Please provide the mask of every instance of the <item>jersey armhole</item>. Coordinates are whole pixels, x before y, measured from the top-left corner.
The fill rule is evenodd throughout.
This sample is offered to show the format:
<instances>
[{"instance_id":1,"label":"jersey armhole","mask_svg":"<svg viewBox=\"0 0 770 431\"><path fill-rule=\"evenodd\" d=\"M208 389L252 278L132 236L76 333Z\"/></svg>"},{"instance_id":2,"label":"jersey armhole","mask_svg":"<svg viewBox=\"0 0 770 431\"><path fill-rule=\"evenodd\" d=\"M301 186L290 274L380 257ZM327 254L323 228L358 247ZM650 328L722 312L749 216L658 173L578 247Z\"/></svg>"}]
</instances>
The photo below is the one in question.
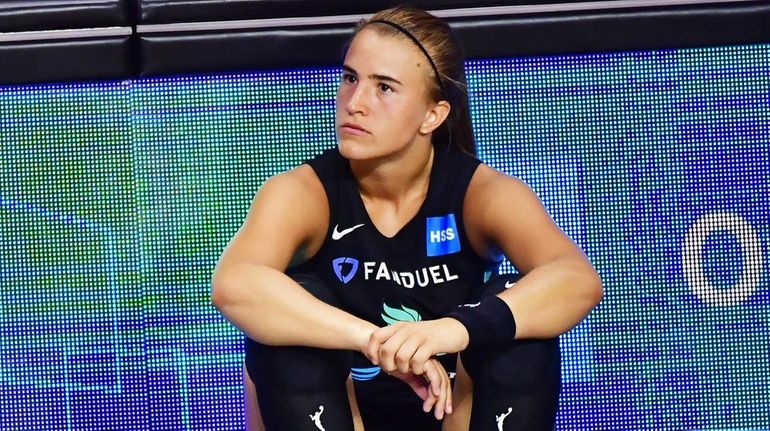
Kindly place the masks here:
<instances>
[{"instance_id":1,"label":"jersey armhole","mask_svg":"<svg viewBox=\"0 0 770 431\"><path fill-rule=\"evenodd\" d=\"M308 165L311 169L317 181L321 184L324 194L324 199L326 203L328 214L328 219L324 231L322 240L317 250L301 262L294 264L293 262L287 267L287 271L292 271L307 265L312 265L325 248L327 244L330 234L332 214L332 208L331 208L329 195L330 191L326 184L322 179L318 168L320 168L309 161L302 164L304 165Z\"/></svg>"},{"instance_id":2,"label":"jersey armhole","mask_svg":"<svg viewBox=\"0 0 770 431\"><path fill-rule=\"evenodd\" d=\"M491 266L498 266L502 264L506 258L505 254L500 250L491 250L495 255L488 257L482 255L472 246L468 232L469 232L467 220L465 216L465 209L466 203L463 197L462 214L462 219L463 229L465 232L466 240L474 256L486 265ZM473 169L468 182L468 186L469 188L473 178L482 166L486 166L483 162L479 161ZM466 189L466 196L467 194L467 187Z\"/></svg>"}]
</instances>

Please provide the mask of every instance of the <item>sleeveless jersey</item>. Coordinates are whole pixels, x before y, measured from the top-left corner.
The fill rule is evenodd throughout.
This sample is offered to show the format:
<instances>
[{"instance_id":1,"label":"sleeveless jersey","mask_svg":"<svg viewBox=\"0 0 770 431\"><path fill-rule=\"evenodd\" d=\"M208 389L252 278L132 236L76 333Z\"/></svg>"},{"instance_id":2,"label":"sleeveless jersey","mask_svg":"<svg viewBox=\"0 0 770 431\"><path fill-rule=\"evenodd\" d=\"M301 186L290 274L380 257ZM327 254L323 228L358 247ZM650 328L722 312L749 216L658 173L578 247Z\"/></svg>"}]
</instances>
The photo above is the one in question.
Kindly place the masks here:
<instances>
[{"instance_id":1,"label":"sleeveless jersey","mask_svg":"<svg viewBox=\"0 0 770 431\"><path fill-rule=\"evenodd\" d=\"M341 308L380 327L399 321L419 321L439 318L466 301L472 291L482 285L500 263L485 260L472 249L466 237L463 220L463 206L468 185L480 161L459 151L435 150L426 197L417 214L391 238L382 235L369 217L348 161L334 147L308 162L322 183L328 199L330 219L325 240L318 252L310 260L289 269L288 273L309 273L318 276L332 288L340 302Z\"/></svg>"}]
</instances>

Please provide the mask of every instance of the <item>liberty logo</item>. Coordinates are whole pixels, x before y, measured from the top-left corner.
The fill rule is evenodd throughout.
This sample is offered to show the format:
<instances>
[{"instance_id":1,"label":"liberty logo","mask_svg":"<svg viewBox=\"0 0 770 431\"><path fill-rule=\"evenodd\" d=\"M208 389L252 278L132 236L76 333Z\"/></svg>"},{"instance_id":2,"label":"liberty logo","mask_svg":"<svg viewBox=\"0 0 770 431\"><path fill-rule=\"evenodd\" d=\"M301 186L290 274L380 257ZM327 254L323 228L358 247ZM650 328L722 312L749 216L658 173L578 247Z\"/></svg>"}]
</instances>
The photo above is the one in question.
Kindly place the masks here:
<instances>
[{"instance_id":1,"label":"liberty logo","mask_svg":"<svg viewBox=\"0 0 770 431\"><path fill-rule=\"evenodd\" d=\"M398 322L416 322L422 320L421 316L418 311L414 310L402 305L400 309L390 307L386 304L383 304L383 313L380 314L382 318L389 326Z\"/></svg>"},{"instance_id":2,"label":"liberty logo","mask_svg":"<svg viewBox=\"0 0 770 431\"><path fill-rule=\"evenodd\" d=\"M497 423L498 431L503 431L503 423L507 416L511 414L513 408L509 407L506 413L504 413L500 415L496 415L496 419Z\"/></svg>"},{"instance_id":3,"label":"liberty logo","mask_svg":"<svg viewBox=\"0 0 770 431\"><path fill-rule=\"evenodd\" d=\"M334 272L338 279L346 285L355 275L359 265L359 261L357 259L350 257L341 257L333 260L332 265ZM346 274L343 274L343 264L349 264L350 266Z\"/></svg>"}]
</instances>

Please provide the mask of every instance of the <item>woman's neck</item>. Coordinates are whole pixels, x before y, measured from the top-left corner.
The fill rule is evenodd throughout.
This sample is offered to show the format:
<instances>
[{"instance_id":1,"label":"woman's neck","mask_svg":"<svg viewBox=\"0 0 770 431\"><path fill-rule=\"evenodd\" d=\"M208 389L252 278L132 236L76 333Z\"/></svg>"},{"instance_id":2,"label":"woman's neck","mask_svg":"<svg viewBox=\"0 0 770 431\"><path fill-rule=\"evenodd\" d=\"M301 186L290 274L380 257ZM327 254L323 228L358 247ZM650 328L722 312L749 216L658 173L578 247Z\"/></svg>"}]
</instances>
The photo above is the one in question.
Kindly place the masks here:
<instances>
[{"instance_id":1,"label":"woman's neck","mask_svg":"<svg viewBox=\"0 0 770 431\"><path fill-rule=\"evenodd\" d=\"M410 200L418 196L426 196L434 155L433 145L428 141L426 142L414 142L405 150L384 159L361 161L351 161L351 169L358 183L360 193L364 199L385 200L393 202L397 204L404 200Z\"/></svg>"}]
</instances>

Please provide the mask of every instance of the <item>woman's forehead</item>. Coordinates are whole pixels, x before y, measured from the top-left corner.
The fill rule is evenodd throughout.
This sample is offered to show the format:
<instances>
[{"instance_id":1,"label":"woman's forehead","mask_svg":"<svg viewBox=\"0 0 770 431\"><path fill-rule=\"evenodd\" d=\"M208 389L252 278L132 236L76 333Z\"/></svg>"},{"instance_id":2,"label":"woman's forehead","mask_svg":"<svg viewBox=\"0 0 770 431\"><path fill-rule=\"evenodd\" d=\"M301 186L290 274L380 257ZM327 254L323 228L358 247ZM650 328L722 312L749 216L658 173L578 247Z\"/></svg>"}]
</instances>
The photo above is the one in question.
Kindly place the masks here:
<instances>
[{"instance_id":1,"label":"woman's forehead","mask_svg":"<svg viewBox=\"0 0 770 431\"><path fill-rule=\"evenodd\" d=\"M412 41L405 37L382 35L371 29L364 29L355 36L349 48L345 58L345 65L350 67L360 74L386 74L398 78L392 74L397 74L404 78L422 78L426 76L427 59L424 58L424 54L416 47Z\"/></svg>"}]
</instances>

